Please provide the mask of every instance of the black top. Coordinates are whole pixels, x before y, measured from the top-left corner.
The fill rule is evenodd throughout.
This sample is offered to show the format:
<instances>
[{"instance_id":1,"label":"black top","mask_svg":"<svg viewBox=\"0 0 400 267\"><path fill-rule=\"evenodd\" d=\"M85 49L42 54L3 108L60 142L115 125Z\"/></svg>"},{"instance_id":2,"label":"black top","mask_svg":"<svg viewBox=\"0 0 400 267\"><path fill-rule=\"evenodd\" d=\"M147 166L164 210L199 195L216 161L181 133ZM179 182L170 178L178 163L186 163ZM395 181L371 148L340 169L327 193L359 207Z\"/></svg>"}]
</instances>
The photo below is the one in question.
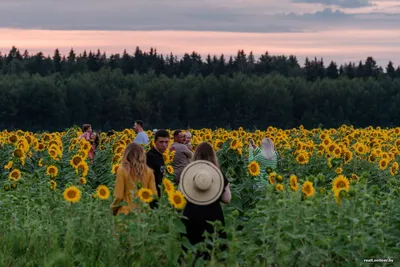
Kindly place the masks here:
<instances>
[{"instance_id":1,"label":"black top","mask_svg":"<svg viewBox=\"0 0 400 267\"><path fill-rule=\"evenodd\" d=\"M163 160L163 155L159 152L153 147L153 148L148 151L146 155L146 159L148 167L150 167L154 171L156 187L157 189L158 195L160 198L160 189L159 187L162 183L163 176L165 167L164 158Z\"/></svg>"},{"instance_id":2,"label":"black top","mask_svg":"<svg viewBox=\"0 0 400 267\"><path fill-rule=\"evenodd\" d=\"M222 208L219 200L215 202L208 205L202 206L187 202L186 206L182 214L189 219L183 219L187 232L187 237L193 245L202 241L205 239L202 236L206 229L209 233L212 233L214 229L212 225L206 222L209 221L213 221L220 220L223 226L225 223ZM224 187L223 194L228 183L227 179L224 175Z\"/></svg>"}]
</instances>

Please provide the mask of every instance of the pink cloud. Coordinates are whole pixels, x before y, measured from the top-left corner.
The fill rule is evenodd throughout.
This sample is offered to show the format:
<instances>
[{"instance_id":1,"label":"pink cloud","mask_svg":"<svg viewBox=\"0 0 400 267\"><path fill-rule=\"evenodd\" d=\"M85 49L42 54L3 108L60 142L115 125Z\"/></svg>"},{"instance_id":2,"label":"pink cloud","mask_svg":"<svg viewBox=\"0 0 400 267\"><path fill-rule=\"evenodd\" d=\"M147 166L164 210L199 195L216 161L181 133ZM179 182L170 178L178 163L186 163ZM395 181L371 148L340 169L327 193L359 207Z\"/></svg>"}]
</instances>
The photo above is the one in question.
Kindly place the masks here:
<instances>
[{"instance_id":1,"label":"pink cloud","mask_svg":"<svg viewBox=\"0 0 400 267\"><path fill-rule=\"evenodd\" d=\"M369 56L373 56L381 66L385 66L390 59L396 64L400 64L400 30L356 30L344 31L340 30L320 32L290 33L242 33L220 32L166 31L60 31L9 29L0 29L0 49L1 53L7 53L13 45L23 52L26 48L31 54L41 51L46 55L52 55L56 47L63 54L67 54L72 47L78 54L84 50L96 51L98 49L107 53L122 53L125 48L129 53L133 53L137 46L146 51L152 47L157 48L158 52L165 55L171 52L177 55L183 55L183 53L195 51L203 55L218 55L223 54L227 56L236 54L238 49L244 49L248 54L251 50L256 56L266 51L274 55L283 54L287 55L291 54L296 55L303 65L305 57L323 57L326 62L333 60L339 63L351 61L365 60Z\"/></svg>"}]
</instances>

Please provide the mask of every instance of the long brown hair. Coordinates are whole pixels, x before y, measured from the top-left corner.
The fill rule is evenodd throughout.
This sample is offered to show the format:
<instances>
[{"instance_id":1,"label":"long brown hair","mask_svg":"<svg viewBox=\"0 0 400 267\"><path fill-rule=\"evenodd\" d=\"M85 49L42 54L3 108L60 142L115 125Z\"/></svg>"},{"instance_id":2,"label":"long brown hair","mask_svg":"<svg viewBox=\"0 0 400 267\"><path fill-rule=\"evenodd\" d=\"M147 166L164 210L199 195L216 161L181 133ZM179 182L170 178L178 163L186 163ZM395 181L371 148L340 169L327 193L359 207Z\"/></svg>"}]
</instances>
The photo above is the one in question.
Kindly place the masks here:
<instances>
[{"instance_id":1,"label":"long brown hair","mask_svg":"<svg viewBox=\"0 0 400 267\"><path fill-rule=\"evenodd\" d=\"M193 161L200 160L206 160L211 162L219 168L219 165L215 150L214 149L210 143L206 142L203 142L197 146L193 156Z\"/></svg>"},{"instance_id":2,"label":"long brown hair","mask_svg":"<svg viewBox=\"0 0 400 267\"><path fill-rule=\"evenodd\" d=\"M139 181L137 180L142 181L144 173L146 169L146 159L143 147L141 145L134 143L130 143L125 149L121 162L121 166L126 169L130 176L131 181L134 182Z\"/></svg>"}]
</instances>

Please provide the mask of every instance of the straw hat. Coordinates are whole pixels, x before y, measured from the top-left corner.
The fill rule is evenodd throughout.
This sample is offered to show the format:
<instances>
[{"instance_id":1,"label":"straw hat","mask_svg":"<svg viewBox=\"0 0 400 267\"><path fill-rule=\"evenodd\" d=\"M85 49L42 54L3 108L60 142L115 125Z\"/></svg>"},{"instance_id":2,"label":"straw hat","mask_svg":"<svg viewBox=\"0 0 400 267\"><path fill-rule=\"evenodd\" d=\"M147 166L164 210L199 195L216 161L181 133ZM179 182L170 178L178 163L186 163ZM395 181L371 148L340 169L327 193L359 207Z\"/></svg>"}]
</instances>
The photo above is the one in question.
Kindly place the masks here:
<instances>
[{"instance_id":1,"label":"straw hat","mask_svg":"<svg viewBox=\"0 0 400 267\"><path fill-rule=\"evenodd\" d=\"M184 169L181 174L181 179L179 185L179 189L183 194L187 200L187 201L197 205L207 205L217 201L220 197L223 191L224 183L224 179L222 174L220 170L212 163L208 161L202 160L197 160L188 164Z\"/></svg>"}]
</instances>

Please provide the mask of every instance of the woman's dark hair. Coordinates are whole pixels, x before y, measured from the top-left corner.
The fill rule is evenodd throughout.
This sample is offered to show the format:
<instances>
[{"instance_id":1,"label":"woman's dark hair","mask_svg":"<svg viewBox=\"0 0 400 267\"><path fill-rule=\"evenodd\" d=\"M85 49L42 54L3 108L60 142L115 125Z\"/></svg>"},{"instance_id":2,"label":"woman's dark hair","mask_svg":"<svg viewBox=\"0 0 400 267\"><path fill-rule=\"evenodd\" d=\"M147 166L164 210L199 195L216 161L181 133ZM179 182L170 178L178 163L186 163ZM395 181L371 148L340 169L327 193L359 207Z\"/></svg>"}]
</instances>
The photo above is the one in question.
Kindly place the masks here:
<instances>
[{"instance_id":1,"label":"woman's dark hair","mask_svg":"<svg viewBox=\"0 0 400 267\"><path fill-rule=\"evenodd\" d=\"M203 142L197 146L193 156L193 161L200 160L206 160L211 162L219 168L219 165L215 150L214 149L210 143L206 142Z\"/></svg>"}]
</instances>

